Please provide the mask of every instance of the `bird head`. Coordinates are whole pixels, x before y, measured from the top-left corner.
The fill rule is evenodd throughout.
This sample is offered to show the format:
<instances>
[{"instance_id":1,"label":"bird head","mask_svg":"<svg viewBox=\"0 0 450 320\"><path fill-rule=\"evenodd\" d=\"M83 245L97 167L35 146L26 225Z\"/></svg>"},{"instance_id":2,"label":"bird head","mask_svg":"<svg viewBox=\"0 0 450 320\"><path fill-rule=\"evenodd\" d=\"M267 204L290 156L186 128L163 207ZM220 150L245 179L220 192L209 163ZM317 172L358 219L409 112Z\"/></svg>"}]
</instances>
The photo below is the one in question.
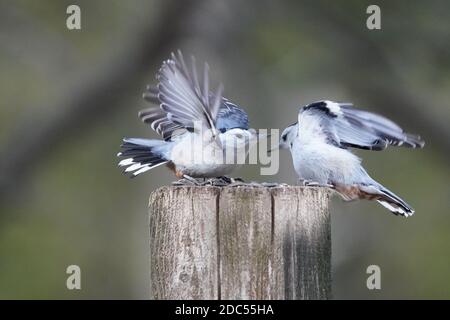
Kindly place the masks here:
<instances>
[{"instance_id":1,"label":"bird head","mask_svg":"<svg viewBox=\"0 0 450 320\"><path fill-rule=\"evenodd\" d=\"M297 123L294 123L285 129L282 133L280 139L278 148L282 149L290 149L294 140L297 135L298 131Z\"/></svg>"},{"instance_id":2,"label":"bird head","mask_svg":"<svg viewBox=\"0 0 450 320\"><path fill-rule=\"evenodd\" d=\"M244 147L246 146L256 138L256 134L255 134L254 130L249 130L238 128L234 128L228 130L221 134L221 139L223 144L228 145L233 145L238 148Z\"/></svg>"}]
</instances>

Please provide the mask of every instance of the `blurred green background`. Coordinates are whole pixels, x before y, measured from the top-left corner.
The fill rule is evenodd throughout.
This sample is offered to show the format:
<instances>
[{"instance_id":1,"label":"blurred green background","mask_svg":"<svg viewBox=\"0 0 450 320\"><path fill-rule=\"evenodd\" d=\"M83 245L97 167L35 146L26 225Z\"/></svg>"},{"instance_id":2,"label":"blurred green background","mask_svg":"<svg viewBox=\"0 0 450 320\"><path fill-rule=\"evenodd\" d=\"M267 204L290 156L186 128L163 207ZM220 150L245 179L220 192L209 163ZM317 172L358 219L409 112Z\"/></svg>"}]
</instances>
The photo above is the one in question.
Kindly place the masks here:
<instances>
[{"instance_id":1,"label":"blurred green background","mask_svg":"<svg viewBox=\"0 0 450 320\"><path fill-rule=\"evenodd\" d=\"M123 176L117 166L116 155L122 136L156 137L155 133L137 119L137 112L148 105L140 98L146 84L154 82L155 71L172 50L180 49L210 63L213 79L225 83L225 96L245 107L254 128L283 128L294 121L299 106L322 99L353 102L358 106L389 116L409 131L422 134L428 145L422 150L391 148L384 152L359 152L369 173L402 197L416 209L416 215L407 219L394 216L376 203L368 202L343 203L338 197L332 200L333 294L335 298L377 299L382 298L450 298L450 169L449 165L450 141L450 1L380 1L382 30L371 31L366 28L366 8L372 1L218 1L146 1L142 0L52 1L0 1L0 298L64 298L147 298L149 287L148 225L147 202L151 191L172 181L173 174L161 167L132 180ZM258 166L247 166L235 175L250 180L296 183L289 153L281 153L281 171L277 176L260 178ZM82 290L66 290L66 266L78 264L82 271ZM82 30L69 31L66 27L66 7L77 3L81 8ZM380 265L382 274L381 290L369 291L366 287L366 267L372 264Z\"/></svg>"}]
</instances>

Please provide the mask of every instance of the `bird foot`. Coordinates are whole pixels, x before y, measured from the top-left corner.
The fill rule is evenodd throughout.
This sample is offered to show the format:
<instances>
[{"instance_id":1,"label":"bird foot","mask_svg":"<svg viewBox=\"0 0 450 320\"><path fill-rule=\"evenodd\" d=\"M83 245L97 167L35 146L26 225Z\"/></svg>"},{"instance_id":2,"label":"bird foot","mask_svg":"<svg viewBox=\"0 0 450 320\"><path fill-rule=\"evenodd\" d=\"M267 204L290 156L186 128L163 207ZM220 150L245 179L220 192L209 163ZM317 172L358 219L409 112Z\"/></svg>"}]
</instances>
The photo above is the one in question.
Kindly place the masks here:
<instances>
[{"instance_id":1,"label":"bird foot","mask_svg":"<svg viewBox=\"0 0 450 320\"><path fill-rule=\"evenodd\" d=\"M266 187L270 188L279 187L285 187L289 185L285 183L268 182L262 182L257 184L260 186Z\"/></svg>"},{"instance_id":2,"label":"bird foot","mask_svg":"<svg viewBox=\"0 0 450 320\"><path fill-rule=\"evenodd\" d=\"M200 186L202 182L201 182L194 178L187 175L183 175L183 178L180 179L176 181L172 182L172 185L178 185L176 186L187 185L191 185Z\"/></svg>"},{"instance_id":3,"label":"bird foot","mask_svg":"<svg viewBox=\"0 0 450 320\"><path fill-rule=\"evenodd\" d=\"M318 182L310 180L302 179L299 180L299 181L301 185L311 187L319 187L334 188L334 186L330 184L322 184Z\"/></svg>"},{"instance_id":4,"label":"bird foot","mask_svg":"<svg viewBox=\"0 0 450 320\"><path fill-rule=\"evenodd\" d=\"M249 184L245 182L242 178L228 178L230 181L231 182L227 185L231 187L244 186L248 186Z\"/></svg>"},{"instance_id":5,"label":"bird foot","mask_svg":"<svg viewBox=\"0 0 450 320\"><path fill-rule=\"evenodd\" d=\"M233 186L246 185L243 179L239 178L231 178L224 176L217 177L200 180L186 175L184 175L182 179L172 182L172 185L176 185L179 186L184 185L207 186Z\"/></svg>"},{"instance_id":6,"label":"bird foot","mask_svg":"<svg viewBox=\"0 0 450 320\"><path fill-rule=\"evenodd\" d=\"M212 186L224 186L229 184L231 182L227 181L229 180L221 179L221 177L216 177L218 178L212 178L204 179L204 181L200 184L203 186L209 185Z\"/></svg>"},{"instance_id":7,"label":"bird foot","mask_svg":"<svg viewBox=\"0 0 450 320\"><path fill-rule=\"evenodd\" d=\"M224 176L220 176L222 177L211 178L204 181L202 185L222 186L234 186L240 184L240 185L245 183L244 182L241 178L231 178Z\"/></svg>"}]
</instances>

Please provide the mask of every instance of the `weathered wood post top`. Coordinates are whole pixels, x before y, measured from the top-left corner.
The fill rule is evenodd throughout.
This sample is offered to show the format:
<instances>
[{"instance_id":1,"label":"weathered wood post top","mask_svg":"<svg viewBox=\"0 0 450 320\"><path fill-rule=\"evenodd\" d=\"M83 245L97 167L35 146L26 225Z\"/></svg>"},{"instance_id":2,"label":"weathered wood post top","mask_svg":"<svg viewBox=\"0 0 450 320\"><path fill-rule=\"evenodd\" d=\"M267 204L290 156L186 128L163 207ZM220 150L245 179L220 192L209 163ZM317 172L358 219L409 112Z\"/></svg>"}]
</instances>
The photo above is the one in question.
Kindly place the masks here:
<instances>
[{"instance_id":1,"label":"weathered wood post top","mask_svg":"<svg viewBox=\"0 0 450 320\"><path fill-rule=\"evenodd\" d=\"M222 187L208 186L172 186L160 188L150 195L150 263L151 299L329 299L331 294L331 230L328 204L331 191L325 188L292 186L279 186L275 187L253 186Z\"/></svg>"}]
</instances>

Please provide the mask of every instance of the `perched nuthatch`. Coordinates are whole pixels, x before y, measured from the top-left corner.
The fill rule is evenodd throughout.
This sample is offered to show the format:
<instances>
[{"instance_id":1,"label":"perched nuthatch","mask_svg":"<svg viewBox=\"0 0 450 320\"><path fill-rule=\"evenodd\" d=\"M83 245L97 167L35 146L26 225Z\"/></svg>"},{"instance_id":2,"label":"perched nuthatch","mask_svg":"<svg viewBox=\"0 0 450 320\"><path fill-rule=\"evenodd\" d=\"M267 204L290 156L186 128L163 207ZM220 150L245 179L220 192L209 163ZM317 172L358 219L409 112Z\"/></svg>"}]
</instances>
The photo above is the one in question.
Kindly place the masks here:
<instances>
[{"instance_id":1,"label":"perched nuthatch","mask_svg":"<svg viewBox=\"0 0 450 320\"><path fill-rule=\"evenodd\" d=\"M226 157L227 148L233 148L233 151L244 153L244 158L248 150L247 145L256 139L256 133L253 129L249 129L248 117L245 111L222 96L222 85L215 94L209 91L209 82L208 67L206 63L201 84L198 77L194 59L192 56L192 67L188 69L180 50L177 55L173 54L169 60L164 61L157 75L157 87L148 86L143 98L159 106L140 111L139 116L143 122L150 124L152 129L162 136L163 140L135 138L123 138L122 150L117 156L126 158L119 162L119 166L126 167L125 171L135 176L161 165L165 164L175 173L178 178L185 178L192 181L195 177L210 178L228 175L240 165Z\"/></svg>"},{"instance_id":2,"label":"perched nuthatch","mask_svg":"<svg viewBox=\"0 0 450 320\"><path fill-rule=\"evenodd\" d=\"M419 136L406 133L396 124L383 116L354 108L351 103L339 103L331 101L318 101L305 106L299 110L298 121L285 129L281 136L279 147L291 150L294 168L300 179L305 181L305 185L330 185L346 200L364 199L375 200L392 212L396 215L409 216L415 212L406 202L370 177L361 165L361 160L348 149L355 148L370 150L384 150L388 145L415 148L420 148L424 147L424 142Z\"/></svg>"}]
</instances>

